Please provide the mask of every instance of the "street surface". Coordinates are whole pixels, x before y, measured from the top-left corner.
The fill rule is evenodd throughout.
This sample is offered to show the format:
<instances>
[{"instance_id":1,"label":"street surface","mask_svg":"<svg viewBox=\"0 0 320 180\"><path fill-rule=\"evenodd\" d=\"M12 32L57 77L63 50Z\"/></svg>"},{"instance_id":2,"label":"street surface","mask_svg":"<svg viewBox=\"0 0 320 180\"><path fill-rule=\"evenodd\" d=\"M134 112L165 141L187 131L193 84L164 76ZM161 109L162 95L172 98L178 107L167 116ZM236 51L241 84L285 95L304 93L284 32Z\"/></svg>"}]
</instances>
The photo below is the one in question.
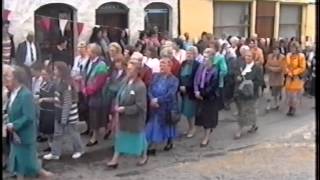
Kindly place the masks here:
<instances>
[{"instance_id":1,"label":"street surface","mask_svg":"<svg viewBox=\"0 0 320 180\"><path fill-rule=\"evenodd\" d=\"M287 110L284 102L279 112L270 112L267 114L263 111L266 105L264 98L259 101L259 118L258 123L259 129L256 134L245 136L239 140L234 140L233 135L237 127L234 115L234 110L221 112L219 124L211 136L210 143L207 148L200 148L199 145L201 141L202 129L198 129L196 135L193 139L180 138L175 143L174 149L169 152L158 151L156 156L150 157L148 164L143 167L136 167L137 159L129 157L121 158L119 167L115 170L111 170L106 167L106 163L112 156L112 140L101 141L98 146L87 149L87 153L80 160L75 160L71 159L71 148L70 143L66 142L65 147L66 151L59 161L42 161L45 168L55 173L57 180L71 180L75 179L94 180L169 180L173 179L184 180L282 180L310 180L315 179L315 120L314 99L303 97L302 102L296 117L290 118L285 116ZM186 122L182 120L179 124L180 133L186 129ZM84 143L87 143L87 137L84 137ZM40 145L41 148L45 146Z\"/></svg>"}]
</instances>

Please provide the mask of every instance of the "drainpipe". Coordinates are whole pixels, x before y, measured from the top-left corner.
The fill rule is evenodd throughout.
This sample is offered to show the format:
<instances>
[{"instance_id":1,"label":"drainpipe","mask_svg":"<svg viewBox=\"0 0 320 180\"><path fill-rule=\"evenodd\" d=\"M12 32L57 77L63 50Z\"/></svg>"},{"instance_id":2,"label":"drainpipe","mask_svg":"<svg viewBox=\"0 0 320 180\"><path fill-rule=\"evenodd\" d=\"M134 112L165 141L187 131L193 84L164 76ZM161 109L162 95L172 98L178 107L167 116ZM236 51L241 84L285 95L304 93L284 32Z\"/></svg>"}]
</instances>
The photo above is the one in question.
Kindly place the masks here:
<instances>
[{"instance_id":1,"label":"drainpipe","mask_svg":"<svg viewBox=\"0 0 320 180\"><path fill-rule=\"evenodd\" d=\"M182 35L181 34L181 22L180 24L181 17L180 12L181 14L180 10L181 12L180 7L181 9L181 4L180 0L177 0L178 15L178 36Z\"/></svg>"}]
</instances>

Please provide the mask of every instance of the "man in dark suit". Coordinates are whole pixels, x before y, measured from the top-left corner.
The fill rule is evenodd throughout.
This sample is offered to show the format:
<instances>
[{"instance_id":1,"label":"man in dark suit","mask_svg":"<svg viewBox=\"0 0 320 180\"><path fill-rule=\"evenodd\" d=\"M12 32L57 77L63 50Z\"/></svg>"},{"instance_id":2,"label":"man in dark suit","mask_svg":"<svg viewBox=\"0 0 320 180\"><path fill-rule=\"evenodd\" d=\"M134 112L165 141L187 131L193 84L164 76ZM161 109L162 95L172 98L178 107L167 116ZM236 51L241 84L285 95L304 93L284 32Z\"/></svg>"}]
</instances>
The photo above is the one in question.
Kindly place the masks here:
<instances>
[{"instance_id":1,"label":"man in dark suit","mask_svg":"<svg viewBox=\"0 0 320 180\"><path fill-rule=\"evenodd\" d=\"M26 86L29 88L31 88L32 78L31 67L36 64L42 62L40 48L38 44L34 42L34 34L31 32L29 32L27 36L26 41L23 42L18 45L16 56L16 64L24 68L28 77L27 78Z\"/></svg>"}]
</instances>

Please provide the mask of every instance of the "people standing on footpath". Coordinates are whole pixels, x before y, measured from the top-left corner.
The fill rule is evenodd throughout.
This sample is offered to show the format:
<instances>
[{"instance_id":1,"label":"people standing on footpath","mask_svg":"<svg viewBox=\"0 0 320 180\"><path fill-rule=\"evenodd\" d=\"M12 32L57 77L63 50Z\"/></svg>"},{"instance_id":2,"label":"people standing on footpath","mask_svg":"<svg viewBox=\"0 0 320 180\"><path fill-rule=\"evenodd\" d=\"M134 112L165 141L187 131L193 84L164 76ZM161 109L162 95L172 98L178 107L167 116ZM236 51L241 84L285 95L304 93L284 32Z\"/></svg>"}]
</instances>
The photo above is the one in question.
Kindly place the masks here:
<instances>
[{"instance_id":1,"label":"people standing on footpath","mask_svg":"<svg viewBox=\"0 0 320 180\"><path fill-rule=\"evenodd\" d=\"M270 101L268 102L267 111L274 110L278 110L280 106L280 99L282 92L284 80L285 66L285 56L280 53L280 47L278 43L277 43L273 45L272 49L272 53L268 55L266 64L265 68L269 78L269 85L271 89L272 102L272 106Z\"/></svg>"},{"instance_id":2,"label":"people standing on footpath","mask_svg":"<svg viewBox=\"0 0 320 180\"><path fill-rule=\"evenodd\" d=\"M212 59L214 55L214 50L210 48L205 49L203 54L204 56L204 61L199 67L196 73L194 80L194 93L198 103L198 108L195 120L195 125L203 127L205 131L204 136L201 143L200 142L200 147L206 147L209 143L209 139L210 135L216 127L218 123L219 103L220 94L219 89L219 74L218 67L213 64Z\"/></svg>"},{"instance_id":3,"label":"people standing on footpath","mask_svg":"<svg viewBox=\"0 0 320 180\"><path fill-rule=\"evenodd\" d=\"M117 168L120 154L124 154L128 155L137 156L143 158L136 164L139 166L145 165L148 161L147 150L148 147L144 128L146 119L147 107L147 90L145 85L139 76L140 69L142 68L142 64L139 60L132 58L128 63L127 72L127 76L124 81L124 83L117 94L115 110L118 114L119 120L119 129L116 133L114 144L114 154L112 159L107 165L111 168Z\"/></svg>"},{"instance_id":4,"label":"people standing on footpath","mask_svg":"<svg viewBox=\"0 0 320 180\"><path fill-rule=\"evenodd\" d=\"M48 140L48 145L50 146L42 151L48 152L52 151L51 150L53 138L54 130L55 115L55 111L54 102L45 102L44 100L48 98L54 98L54 94L55 88L54 83L53 72L51 68L45 67L41 70L42 83L40 86L40 90L39 95L38 102L40 110L39 119L39 133L43 134L44 138Z\"/></svg>"},{"instance_id":5,"label":"people standing on footpath","mask_svg":"<svg viewBox=\"0 0 320 180\"><path fill-rule=\"evenodd\" d=\"M84 76L85 81L84 86L82 90L83 95L86 97L88 105L89 111L89 130L93 131L88 143L87 144L87 148L98 144L98 134L100 129L105 127L108 122L105 103L103 101L103 87L104 87L108 77L108 72L110 71L110 67L105 64L104 60L101 56L101 52L102 50L100 46L96 44L88 44L87 48L89 59L85 67Z\"/></svg>"},{"instance_id":6,"label":"people standing on footpath","mask_svg":"<svg viewBox=\"0 0 320 180\"><path fill-rule=\"evenodd\" d=\"M172 111L177 111L177 97L176 97L179 84L179 80L173 75L171 71L172 63L168 57L165 57L160 60L160 73L154 75L150 85L148 89L148 95L149 99L150 113L148 122L146 126L146 134L149 147L148 153L152 155L156 154L157 145L165 143L166 144L164 148L165 151L170 151L173 147L173 140L177 137L177 133L176 126L170 122L170 116Z\"/></svg>"},{"instance_id":7,"label":"people standing on footpath","mask_svg":"<svg viewBox=\"0 0 320 180\"><path fill-rule=\"evenodd\" d=\"M111 134L115 135L118 129L119 124L118 123L118 115L115 110L115 104L116 96L120 88L121 87L126 76L126 71L127 65L126 61L123 56L117 56L119 57L114 60L114 67L111 71L110 79L109 80L108 84L103 91L103 101L105 102L106 106L107 118L109 119L109 123L107 124L107 128L106 133L104 137L104 139L108 139Z\"/></svg>"},{"instance_id":8,"label":"people standing on footpath","mask_svg":"<svg viewBox=\"0 0 320 180\"><path fill-rule=\"evenodd\" d=\"M235 100L238 111L238 124L239 128L234 137L236 140L243 136L244 132L245 132L245 128L249 127L250 130L246 131L250 133L258 131L258 127L256 123L257 119L256 106L256 102L258 98L258 94L259 90L258 89L263 82L263 74L262 69L259 65L255 64L254 60L252 56L252 53L249 49L243 52L244 55L245 65L240 65L238 68L240 69L239 74L237 74L235 94Z\"/></svg>"},{"instance_id":9,"label":"people standing on footpath","mask_svg":"<svg viewBox=\"0 0 320 180\"><path fill-rule=\"evenodd\" d=\"M66 135L70 137L73 148L74 153L72 156L73 159L77 159L81 157L84 153L84 149L80 134L77 129L77 123L79 119L77 100L77 94L72 85L72 80L70 74L70 68L63 62L59 61L54 63L54 69L55 87L54 98L42 98L39 102L54 102L55 110L55 114L53 142L52 143L51 151L49 154L42 156L46 160L56 160L60 159L62 149L62 145L63 139Z\"/></svg>"},{"instance_id":10,"label":"people standing on footpath","mask_svg":"<svg viewBox=\"0 0 320 180\"><path fill-rule=\"evenodd\" d=\"M23 67L24 68L26 73L27 73L27 87L30 87L31 89L32 79L32 72L30 71L33 66L37 65L42 64L42 60L41 53L39 45L35 42L34 38L34 34L33 32L29 32L26 38L26 41L23 42L19 44L17 50L16 54L16 58L15 63L19 66Z\"/></svg>"},{"instance_id":11,"label":"people standing on footpath","mask_svg":"<svg viewBox=\"0 0 320 180\"><path fill-rule=\"evenodd\" d=\"M9 30L10 22L6 20L7 21L3 21L2 36L2 62L5 64L11 65L15 56L15 47L13 35L9 33Z\"/></svg>"},{"instance_id":12,"label":"people standing on footpath","mask_svg":"<svg viewBox=\"0 0 320 180\"><path fill-rule=\"evenodd\" d=\"M193 46L189 46L186 52L186 59L181 65L181 67L179 75L179 90L181 97L181 112L182 114L186 119L188 123L188 128L187 132L183 133L185 134L187 138L192 138L194 135L195 131L194 120L196 113L197 109L197 105L195 100L194 89L194 81L195 75L200 63L196 60L196 56L198 53L197 47Z\"/></svg>"},{"instance_id":13,"label":"people standing on footpath","mask_svg":"<svg viewBox=\"0 0 320 180\"><path fill-rule=\"evenodd\" d=\"M286 57L285 70L286 76L286 85L285 85L287 101L289 108L288 113L287 111L287 116L295 116L298 104L304 89L304 81L302 80L302 76L304 73L306 69L306 62L304 54L300 52L300 44L297 42L292 42L290 46L290 53L288 53Z\"/></svg>"},{"instance_id":14,"label":"people standing on footpath","mask_svg":"<svg viewBox=\"0 0 320 180\"><path fill-rule=\"evenodd\" d=\"M88 128L89 122L88 124L89 118L88 113L88 106L87 101L85 97L81 91L84 85L84 75L85 67L88 62L89 58L87 52L87 46L86 42L79 42L78 45L78 55L75 57L72 69L71 70L71 79L72 77L74 87L78 94L78 100L79 120L82 121L86 122ZM84 134L88 134L88 131L82 133L82 135Z\"/></svg>"},{"instance_id":15,"label":"people standing on footpath","mask_svg":"<svg viewBox=\"0 0 320 180\"><path fill-rule=\"evenodd\" d=\"M8 67L8 68L5 74L3 74L4 84L9 91L10 95L6 106L8 115L8 122L5 126L7 130L10 141L9 170L13 174L17 175L17 179L21 180L25 177L32 177L39 176L48 179L54 175L40 167L40 163L38 159L37 153L36 134L36 109L34 100L31 91L26 88L24 84L25 80L25 71L19 66Z\"/></svg>"}]
</instances>

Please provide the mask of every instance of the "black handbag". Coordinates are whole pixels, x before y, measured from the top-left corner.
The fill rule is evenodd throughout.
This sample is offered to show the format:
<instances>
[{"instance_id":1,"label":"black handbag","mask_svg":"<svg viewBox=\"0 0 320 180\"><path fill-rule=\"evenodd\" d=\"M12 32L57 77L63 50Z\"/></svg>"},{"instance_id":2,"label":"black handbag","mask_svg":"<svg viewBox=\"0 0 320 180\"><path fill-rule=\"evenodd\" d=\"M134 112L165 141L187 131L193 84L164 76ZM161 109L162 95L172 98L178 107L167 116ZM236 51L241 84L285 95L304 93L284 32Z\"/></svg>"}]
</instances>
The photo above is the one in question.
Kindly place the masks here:
<instances>
[{"instance_id":1,"label":"black handbag","mask_svg":"<svg viewBox=\"0 0 320 180\"><path fill-rule=\"evenodd\" d=\"M170 113L166 113L166 123L170 125L175 125L179 122L181 118L181 114L179 112L175 111L170 111Z\"/></svg>"}]
</instances>

